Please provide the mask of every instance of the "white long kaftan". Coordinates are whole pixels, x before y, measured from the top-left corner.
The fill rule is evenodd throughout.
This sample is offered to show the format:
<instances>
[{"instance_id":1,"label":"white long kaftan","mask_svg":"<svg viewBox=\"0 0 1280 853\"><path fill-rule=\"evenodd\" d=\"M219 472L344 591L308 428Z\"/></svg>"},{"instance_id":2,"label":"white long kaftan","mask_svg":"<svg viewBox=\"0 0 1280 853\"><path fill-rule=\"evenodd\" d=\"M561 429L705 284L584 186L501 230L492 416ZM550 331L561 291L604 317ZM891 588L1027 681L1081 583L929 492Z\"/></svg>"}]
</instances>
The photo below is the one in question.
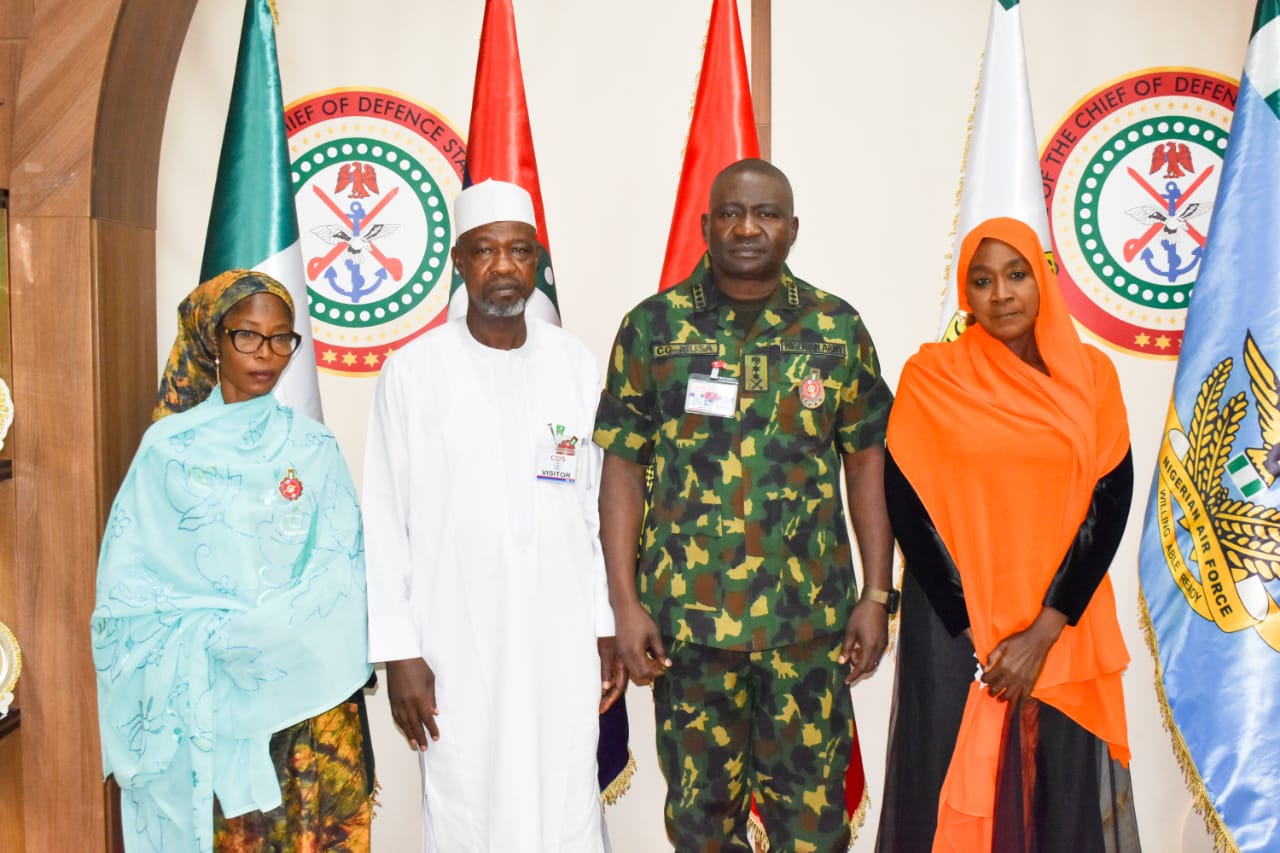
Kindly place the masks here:
<instances>
[{"instance_id":1,"label":"white long kaftan","mask_svg":"<svg viewBox=\"0 0 1280 853\"><path fill-rule=\"evenodd\" d=\"M529 318L527 341L515 351L492 349L474 340L464 322L448 322L388 358L377 385L368 436L363 489L368 581L370 655L372 662L423 657L435 672L440 737L424 754L424 851L451 853L597 853L603 849L596 761L600 675L595 638L614 633L598 533L597 508L601 455L591 438L600 381L593 357L581 343L558 328ZM568 468L577 477L571 484L537 476L555 445L577 438Z\"/></svg>"}]
</instances>

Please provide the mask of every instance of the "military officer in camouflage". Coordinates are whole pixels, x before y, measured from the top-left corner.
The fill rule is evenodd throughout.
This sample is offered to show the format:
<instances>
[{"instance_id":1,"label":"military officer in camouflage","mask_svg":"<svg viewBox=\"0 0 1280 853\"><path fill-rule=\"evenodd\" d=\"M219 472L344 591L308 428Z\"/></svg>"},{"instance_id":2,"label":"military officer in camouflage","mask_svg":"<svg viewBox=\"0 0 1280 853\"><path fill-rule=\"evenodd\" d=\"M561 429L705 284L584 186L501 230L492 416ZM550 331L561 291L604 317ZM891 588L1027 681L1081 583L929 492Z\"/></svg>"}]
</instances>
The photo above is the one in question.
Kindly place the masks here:
<instances>
[{"instance_id":1,"label":"military officer in camouflage","mask_svg":"<svg viewBox=\"0 0 1280 853\"><path fill-rule=\"evenodd\" d=\"M848 684L875 670L887 644L892 539L883 496L883 443L891 398L862 318L847 303L792 276L784 264L798 229L790 184L782 172L762 160L742 160L716 177L702 222L709 253L688 280L641 303L623 319L614 347L593 437L606 451L601 497L601 526L619 652L633 681L654 685L659 760L669 785L664 818L677 851L751 850L747 829L752 794L760 807L773 850L843 852L850 841L843 786L851 749L853 713ZM859 600L840 491L842 471L867 586ZM647 514L645 468L651 464L654 475Z\"/></svg>"}]
</instances>

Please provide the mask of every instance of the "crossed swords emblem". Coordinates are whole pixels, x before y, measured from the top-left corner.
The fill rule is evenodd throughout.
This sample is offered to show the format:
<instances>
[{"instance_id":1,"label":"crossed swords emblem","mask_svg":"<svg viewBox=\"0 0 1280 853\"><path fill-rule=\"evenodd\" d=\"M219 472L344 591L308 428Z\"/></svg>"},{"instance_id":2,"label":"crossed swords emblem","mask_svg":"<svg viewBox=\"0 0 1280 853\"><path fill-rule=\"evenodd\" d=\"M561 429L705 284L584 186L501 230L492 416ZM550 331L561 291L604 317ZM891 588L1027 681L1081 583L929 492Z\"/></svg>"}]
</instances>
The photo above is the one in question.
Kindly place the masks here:
<instances>
[{"instance_id":1,"label":"crossed swords emblem","mask_svg":"<svg viewBox=\"0 0 1280 853\"><path fill-rule=\"evenodd\" d=\"M312 282L322 274L334 291L350 299L353 304L380 287L388 275L397 282L403 277L403 264L399 259L387 257L373 241L394 233L400 226L393 224L371 224L374 219L398 193L400 187L394 187L367 213L360 201L351 201L347 212L343 211L334 200L313 184L312 190L338 218L344 226L324 225L311 229L312 233L332 247L325 255L311 258L307 264L307 277ZM338 283L338 273L331 264L344 252L351 256L343 261L350 275L351 287L344 290ZM371 283L364 275L361 268L366 252L380 264Z\"/></svg>"}]
</instances>

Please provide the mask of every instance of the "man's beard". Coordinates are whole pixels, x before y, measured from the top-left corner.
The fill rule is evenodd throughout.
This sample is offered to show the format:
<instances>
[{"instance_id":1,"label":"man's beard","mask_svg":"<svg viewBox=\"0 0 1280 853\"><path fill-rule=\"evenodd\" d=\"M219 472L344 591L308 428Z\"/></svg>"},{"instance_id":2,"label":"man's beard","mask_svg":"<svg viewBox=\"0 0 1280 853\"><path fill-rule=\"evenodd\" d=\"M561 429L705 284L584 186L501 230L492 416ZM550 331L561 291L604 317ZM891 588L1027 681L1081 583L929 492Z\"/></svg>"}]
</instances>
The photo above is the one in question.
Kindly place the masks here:
<instances>
[{"instance_id":1,"label":"man's beard","mask_svg":"<svg viewBox=\"0 0 1280 853\"><path fill-rule=\"evenodd\" d=\"M524 297L520 297L516 301L504 304L500 304L484 299L480 300L478 307L485 316L496 318L510 318L519 316L525 312L527 301Z\"/></svg>"}]
</instances>

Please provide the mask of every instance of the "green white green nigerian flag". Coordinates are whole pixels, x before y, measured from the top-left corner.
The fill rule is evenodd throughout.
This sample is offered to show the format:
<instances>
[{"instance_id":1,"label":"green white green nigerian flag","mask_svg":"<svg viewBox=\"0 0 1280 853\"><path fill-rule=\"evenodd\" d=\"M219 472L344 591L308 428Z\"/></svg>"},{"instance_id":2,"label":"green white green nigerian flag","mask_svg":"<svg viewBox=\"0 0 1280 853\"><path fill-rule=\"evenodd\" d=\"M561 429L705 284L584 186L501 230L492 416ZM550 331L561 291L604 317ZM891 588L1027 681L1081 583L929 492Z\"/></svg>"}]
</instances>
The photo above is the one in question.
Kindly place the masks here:
<instances>
[{"instance_id":1,"label":"green white green nigerian flag","mask_svg":"<svg viewBox=\"0 0 1280 853\"><path fill-rule=\"evenodd\" d=\"M270 275L286 285L295 302L295 327L303 340L274 390L279 400L320 421L322 417L296 210L290 180L290 167L272 8L267 0L247 0L238 58L221 151L201 271L201 282L232 268L254 269Z\"/></svg>"},{"instance_id":2,"label":"green white green nigerian flag","mask_svg":"<svg viewBox=\"0 0 1280 853\"><path fill-rule=\"evenodd\" d=\"M995 217L1010 217L1026 223L1035 230L1046 250L1051 246L1046 207L1042 188L1037 141L1033 121L1018 0L993 0L978 92L966 153L956 221L953 260L966 234L982 221ZM948 282L944 293L939 336L950 340L960 331L955 322L958 307L956 271L952 262L948 270Z\"/></svg>"}]
</instances>

